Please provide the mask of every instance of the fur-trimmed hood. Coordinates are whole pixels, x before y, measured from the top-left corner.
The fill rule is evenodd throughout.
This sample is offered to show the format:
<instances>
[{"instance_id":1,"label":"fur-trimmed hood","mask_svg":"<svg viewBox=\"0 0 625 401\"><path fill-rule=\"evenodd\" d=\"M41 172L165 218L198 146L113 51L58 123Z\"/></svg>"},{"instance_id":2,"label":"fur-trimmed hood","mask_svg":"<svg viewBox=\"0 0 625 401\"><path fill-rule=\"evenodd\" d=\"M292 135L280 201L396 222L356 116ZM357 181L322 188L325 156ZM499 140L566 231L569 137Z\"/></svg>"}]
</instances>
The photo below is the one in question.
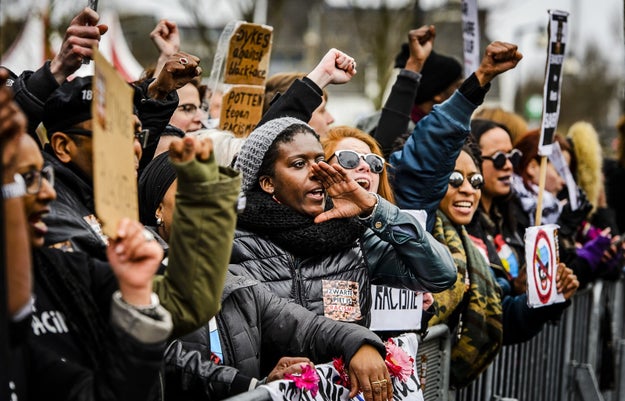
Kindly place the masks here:
<instances>
[{"instance_id":1,"label":"fur-trimmed hood","mask_svg":"<svg viewBox=\"0 0 625 401\"><path fill-rule=\"evenodd\" d=\"M597 132L591 124L586 122L581 121L572 125L569 129L567 134L567 138L572 145L572 156L575 160L571 162L572 172L575 177L577 184L584 190L587 195L588 199L593 206L593 212L597 207L600 194L603 189L603 182L602 167L603 161L602 154L602 150Z\"/></svg>"}]
</instances>

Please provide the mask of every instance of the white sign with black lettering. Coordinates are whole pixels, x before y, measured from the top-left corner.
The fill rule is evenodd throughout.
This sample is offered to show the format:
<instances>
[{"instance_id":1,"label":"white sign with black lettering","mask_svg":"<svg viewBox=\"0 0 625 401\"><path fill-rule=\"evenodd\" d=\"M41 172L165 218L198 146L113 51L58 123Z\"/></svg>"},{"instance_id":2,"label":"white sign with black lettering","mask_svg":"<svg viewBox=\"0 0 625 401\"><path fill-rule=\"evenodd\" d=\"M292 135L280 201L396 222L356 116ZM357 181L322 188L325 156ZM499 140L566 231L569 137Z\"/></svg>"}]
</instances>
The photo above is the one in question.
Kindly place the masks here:
<instances>
[{"instance_id":1,"label":"white sign with black lettering","mask_svg":"<svg viewBox=\"0 0 625 401\"><path fill-rule=\"evenodd\" d=\"M413 291L402 289L398 289L384 286L372 285L372 298L373 298L370 329L378 331L400 330L404 331L413 330L419 330L421 327L421 320L423 301L423 294Z\"/></svg>"},{"instance_id":2,"label":"white sign with black lettering","mask_svg":"<svg viewBox=\"0 0 625 401\"><path fill-rule=\"evenodd\" d=\"M477 70L480 60L480 38L478 14L477 0L462 0L462 25L463 37L464 71L465 77L467 77Z\"/></svg>"}]
</instances>

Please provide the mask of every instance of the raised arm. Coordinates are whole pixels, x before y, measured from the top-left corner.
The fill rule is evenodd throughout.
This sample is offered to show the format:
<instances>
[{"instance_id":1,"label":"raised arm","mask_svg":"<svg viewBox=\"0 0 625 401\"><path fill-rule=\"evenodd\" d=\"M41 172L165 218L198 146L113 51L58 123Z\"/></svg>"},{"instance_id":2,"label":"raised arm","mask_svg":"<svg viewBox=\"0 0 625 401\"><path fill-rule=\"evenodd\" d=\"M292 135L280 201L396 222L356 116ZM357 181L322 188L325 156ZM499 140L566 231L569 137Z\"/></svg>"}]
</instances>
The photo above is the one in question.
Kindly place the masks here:
<instances>
[{"instance_id":1,"label":"raised arm","mask_svg":"<svg viewBox=\"0 0 625 401\"><path fill-rule=\"evenodd\" d=\"M410 114L420 82L423 65L431 53L435 36L435 27L430 25L411 30L408 35L409 57L404 68L400 71L383 108L378 125L373 135L379 143L385 158L389 156L393 148L396 139L407 132L410 120Z\"/></svg>"},{"instance_id":2,"label":"raised arm","mask_svg":"<svg viewBox=\"0 0 625 401\"><path fill-rule=\"evenodd\" d=\"M258 126L272 119L283 117L293 117L305 122L309 121L314 111L322 103L323 89L330 84L343 84L349 82L356 73L356 63L352 57L337 49L330 49L311 72L301 80L296 80L286 92L275 98L269 109L263 116Z\"/></svg>"},{"instance_id":3,"label":"raised arm","mask_svg":"<svg viewBox=\"0 0 625 401\"><path fill-rule=\"evenodd\" d=\"M439 105L434 106L434 110L419 122L401 150L393 153L390 158L390 163L395 168L394 186L397 203L401 208L425 210L428 215L426 230L431 231L434 225L435 213L439 203L447 191L448 179L455 165L455 161L470 131L470 121L472 113L483 101L492 80L498 75L516 66L522 56L518 51L516 45L500 42L492 42L487 48L478 70L463 82L460 88L448 99Z\"/></svg>"},{"instance_id":4,"label":"raised arm","mask_svg":"<svg viewBox=\"0 0 625 401\"><path fill-rule=\"evenodd\" d=\"M220 299L233 242L236 219L236 206L240 188L240 178L237 172L217 165L209 139L202 142L195 138L188 137L173 141L170 150L170 156L176 170L178 181L175 207L169 245L169 264L164 276L155 278L155 291L161 299L161 303L171 312L174 323L174 337L193 331L210 320L220 308Z\"/></svg>"}]
</instances>

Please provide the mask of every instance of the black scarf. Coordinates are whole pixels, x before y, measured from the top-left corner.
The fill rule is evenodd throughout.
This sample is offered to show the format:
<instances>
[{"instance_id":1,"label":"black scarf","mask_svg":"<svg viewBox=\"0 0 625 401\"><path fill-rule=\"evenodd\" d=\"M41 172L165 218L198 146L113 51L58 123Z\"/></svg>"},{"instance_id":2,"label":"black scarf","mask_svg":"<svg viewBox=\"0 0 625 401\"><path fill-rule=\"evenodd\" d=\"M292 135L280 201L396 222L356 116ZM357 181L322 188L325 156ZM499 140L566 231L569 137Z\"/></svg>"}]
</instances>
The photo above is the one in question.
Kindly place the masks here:
<instances>
[{"instance_id":1,"label":"black scarf","mask_svg":"<svg viewBox=\"0 0 625 401\"><path fill-rule=\"evenodd\" d=\"M353 219L334 219L315 225L313 217L300 214L290 207L279 203L272 199L270 195L264 192L252 191L246 194L247 201L245 211L238 216L237 226L242 229L249 230L273 242L290 252L298 256L304 256L323 255L353 246L354 242L365 232L365 227ZM332 208L332 203L329 197L326 201L326 209Z\"/></svg>"}]
</instances>

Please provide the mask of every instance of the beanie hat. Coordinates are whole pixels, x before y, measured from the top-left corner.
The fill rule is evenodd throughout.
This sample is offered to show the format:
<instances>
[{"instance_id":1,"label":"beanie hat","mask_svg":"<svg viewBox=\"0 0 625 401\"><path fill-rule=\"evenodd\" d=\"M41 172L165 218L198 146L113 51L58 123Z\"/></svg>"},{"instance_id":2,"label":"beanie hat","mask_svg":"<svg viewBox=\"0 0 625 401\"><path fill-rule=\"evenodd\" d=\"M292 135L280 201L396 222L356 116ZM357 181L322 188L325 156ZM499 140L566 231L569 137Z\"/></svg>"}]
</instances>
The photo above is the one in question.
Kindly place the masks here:
<instances>
[{"instance_id":1,"label":"beanie hat","mask_svg":"<svg viewBox=\"0 0 625 401\"><path fill-rule=\"evenodd\" d=\"M42 122L46 129L48 138L54 133L71 127L77 124L92 119L91 109L92 95L92 76L85 77L77 77L71 81L65 82L51 94L44 105Z\"/></svg>"},{"instance_id":2,"label":"beanie hat","mask_svg":"<svg viewBox=\"0 0 625 401\"><path fill-rule=\"evenodd\" d=\"M418 104L429 100L458 80L462 78L463 71L462 66L455 58L443 55L432 51L430 55L425 62L421 71L421 78L414 103ZM409 57L409 48L407 43L404 43L400 52L395 59L395 68L404 68Z\"/></svg>"},{"instance_id":3,"label":"beanie hat","mask_svg":"<svg viewBox=\"0 0 625 401\"><path fill-rule=\"evenodd\" d=\"M176 178L177 178L175 170L169 159L169 152L164 152L155 157L145 168L141 174L138 185L139 205L140 222L147 226L156 226L156 221L155 214L166 193Z\"/></svg>"},{"instance_id":4,"label":"beanie hat","mask_svg":"<svg viewBox=\"0 0 625 401\"><path fill-rule=\"evenodd\" d=\"M237 157L235 168L241 172L242 176L241 188L243 192L248 192L253 189L258 180L258 174L266 153L272 144L278 136L289 127L296 124L308 126L313 133L315 131L302 121L291 117L283 117L268 121L256 128L252 132L246 139Z\"/></svg>"}]
</instances>

